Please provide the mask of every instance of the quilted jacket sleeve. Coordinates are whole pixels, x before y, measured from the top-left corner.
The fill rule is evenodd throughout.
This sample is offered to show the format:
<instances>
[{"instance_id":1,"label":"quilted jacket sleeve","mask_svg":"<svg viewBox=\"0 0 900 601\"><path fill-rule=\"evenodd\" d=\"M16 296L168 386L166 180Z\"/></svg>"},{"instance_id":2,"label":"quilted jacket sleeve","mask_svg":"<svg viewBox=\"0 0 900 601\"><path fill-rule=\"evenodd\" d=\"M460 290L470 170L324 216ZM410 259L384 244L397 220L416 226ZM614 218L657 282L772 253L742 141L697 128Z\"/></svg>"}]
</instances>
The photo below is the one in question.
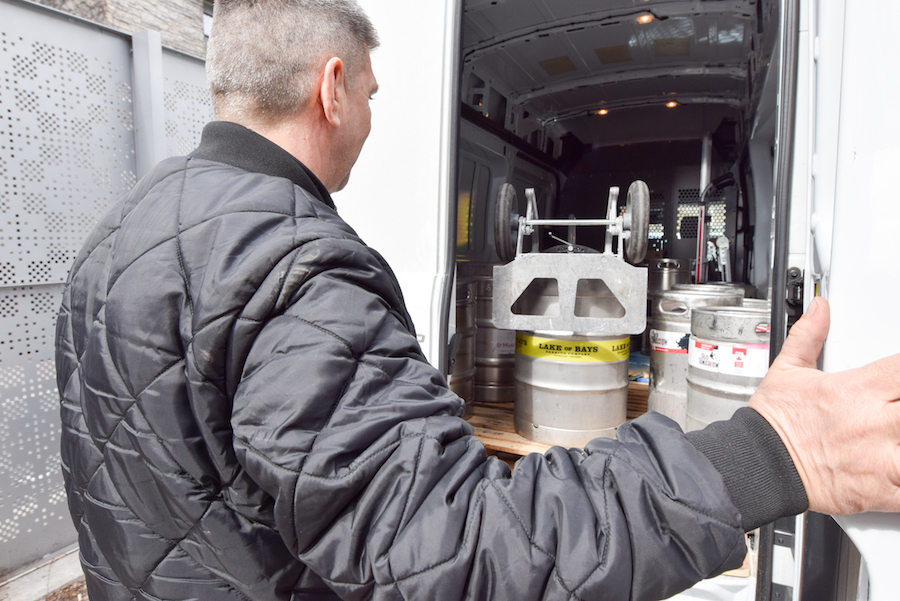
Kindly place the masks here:
<instances>
[{"instance_id":1,"label":"quilted jacket sleeve","mask_svg":"<svg viewBox=\"0 0 900 601\"><path fill-rule=\"evenodd\" d=\"M234 342L250 347L235 391L232 421L238 457L245 469L275 500L275 521L290 549L345 599L457 600L471 598L524 601L532 599L663 599L703 578L740 565L745 549L740 518L718 473L669 420L652 414L619 429L619 440L595 440L582 451L557 448L519 460L512 474L506 464L488 457L461 414L461 401L446 389L443 377L426 362L412 333L394 278L376 254L354 240L318 239L304 243L273 270L280 283L279 296L248 305Z\"/></svg>"}]
</instances>

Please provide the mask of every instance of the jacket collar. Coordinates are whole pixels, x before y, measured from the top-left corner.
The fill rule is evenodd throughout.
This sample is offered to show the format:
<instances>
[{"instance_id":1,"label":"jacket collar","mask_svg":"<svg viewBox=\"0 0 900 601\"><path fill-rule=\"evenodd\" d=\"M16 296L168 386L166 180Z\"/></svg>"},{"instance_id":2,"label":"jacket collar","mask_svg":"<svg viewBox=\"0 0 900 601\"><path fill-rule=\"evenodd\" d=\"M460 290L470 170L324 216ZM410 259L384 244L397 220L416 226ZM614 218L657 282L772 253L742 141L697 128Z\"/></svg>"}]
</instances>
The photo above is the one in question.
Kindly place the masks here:
<instances>
[{"instance_id":1,"label":"jacket collar","mask_svg":"<svg viewBox=\"0 0 900 601\"><path fill-rule=\"evenodd\" d=\"M207 124L203 130L199 147L188 156L195 158L225 163L244 170L271 176L287 178L333 209L335 206L328 191L316 176L302 163L279 146L253 131L238 124L224 121L214 121Z\"/></svg>"}]
</instances>

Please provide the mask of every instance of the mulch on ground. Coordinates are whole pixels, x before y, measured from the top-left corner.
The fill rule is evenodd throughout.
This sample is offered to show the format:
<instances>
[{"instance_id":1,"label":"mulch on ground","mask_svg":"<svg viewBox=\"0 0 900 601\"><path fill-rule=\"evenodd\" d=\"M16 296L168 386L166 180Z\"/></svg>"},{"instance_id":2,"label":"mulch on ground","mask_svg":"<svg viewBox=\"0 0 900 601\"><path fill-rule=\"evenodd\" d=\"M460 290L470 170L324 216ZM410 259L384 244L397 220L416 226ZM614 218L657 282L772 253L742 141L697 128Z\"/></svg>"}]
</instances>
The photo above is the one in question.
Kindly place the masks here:
<instances>
[{"instance_id":1,"label":"mulch on ground","mask_svg":"<svg viewBox=\"0 0 900 601\"><path fill-rule=\"evenodd\" d=\"M86 590L85 582L82 580L70 584L44 597L44 601L88 601L88 596Z\"/></svg>"}]
</instances>

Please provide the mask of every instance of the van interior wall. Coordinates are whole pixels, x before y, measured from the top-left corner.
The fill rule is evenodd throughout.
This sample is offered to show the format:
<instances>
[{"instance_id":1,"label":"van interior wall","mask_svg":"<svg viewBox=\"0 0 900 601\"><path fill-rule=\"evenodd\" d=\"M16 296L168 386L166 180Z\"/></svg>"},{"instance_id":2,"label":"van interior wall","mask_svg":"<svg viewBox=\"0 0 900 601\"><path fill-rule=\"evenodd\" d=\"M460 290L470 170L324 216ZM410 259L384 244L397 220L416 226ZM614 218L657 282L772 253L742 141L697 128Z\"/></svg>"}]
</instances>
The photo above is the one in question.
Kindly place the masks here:
<instances>
[{"instance_id":1,"label":"van interior wall","mask_svg":"<svg viewBox=\"0 0 900 601\"><path fill-rule=\"evenodd\" d=\"M511 182L518 192L517 214L525 215L525 188L535 188L542 218L605 218L609 188L616 185L620 190L619 206L624 208L628 186L637 179L647 182L651 192L651 238L647 258L668 257L692 260L696 255L697 218L691 216L699 201L701 141L697 139L629 144L581 150L567 161L555 161L556 170L540 163L539 157L529 157L529 152L512 148L494 135L470 124L463 128L458 199L461 204L458 258L466 262L498 262L493 242L493 202L503 182ZM746 210L746 197L735 185L712 197L712 224L732 242L730 256L735 280L743 280L748 268L747 254L753 249L752 230ZM739 172L743 162L735 136L720 133L734 131L733 126L719 128L713 139L712 177L734 171L736 183L745 180ZM601 251L605 238L605 228L579 228L576 243ZM567 239L567 231L543 230L539 242L541 250L556 245L559 238Z\"/></svg>"},{"instance_id":2,"label":"van interior wall","mask_svg":"<svg viewBox=\"0 0 900 601\"><path fill-rule=\"evenodd\" d=\"M608 192L613 185L620 188L620 206L624 206L626 190L632 182L639 179L647 182L651 195L651 223L656 226L651 230L650 256L692 259L696 252L696 219L692 229L688 227L689 217L681 224L684 211L699 201L701 140L678 140L672 141L622 145L592 149L569 171L561 193L557 217L598 218L605 216ZM731 188L713 198L725 200L725 213L731 217L724 221L724 235L735 241L740 219L733 217L739 214L737 189ZM727 147L725 157L714 140L712 174L716 177L735 169L735 153ZM604 237L603 228L586 228L578 233L578 243L597 249L602 248ZM732 259L735 273L740 274L743 268L743 237L737 237L739 243L732 247Z\"/></svg>"},{"instance_id":3,"label":"van interior wall","mask_svg":"<svg viewBox=\"0 0 900 601\"><path fill-rule=\"evenodd\" d=\"M556 216L560 190L565 182L565 176L559 168L560 162L528 146L524 141L516 139L509 133L479 117L468 114L469 119L463 119L460 127L458 180L457 185L457 260L466 263L500 263L494 243L495 202L502 186L507 183L513 184L517 192L515 214L525 215L526 207L525 189L535 188L541 217ZM526 240L524 249L531 250L530 240ZM463 116L467 114L463 106Z\"/></svg>"}]
</instances>

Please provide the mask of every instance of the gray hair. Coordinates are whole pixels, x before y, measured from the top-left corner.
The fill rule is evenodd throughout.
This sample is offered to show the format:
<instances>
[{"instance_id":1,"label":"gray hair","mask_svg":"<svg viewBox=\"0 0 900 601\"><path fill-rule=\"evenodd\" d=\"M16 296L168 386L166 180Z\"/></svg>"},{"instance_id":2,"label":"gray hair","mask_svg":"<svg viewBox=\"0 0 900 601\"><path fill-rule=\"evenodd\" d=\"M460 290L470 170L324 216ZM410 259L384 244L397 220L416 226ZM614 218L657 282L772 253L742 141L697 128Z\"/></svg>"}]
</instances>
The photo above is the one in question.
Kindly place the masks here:
<instances>
[{"instance_id":1,"label":"gray hair","mask_svg":"<svg viewBox=\"0 0 900 601\"><path fill-rule=\"evenodd\" d=\"M344 61L348 79L352 79L355 69L362 66L366 52L378 46L377 34L371 22L354 0L216 0L206 62L207 77L216 117L238 120L261 119L272 122L294 113L310 99L316 79L329 58L337 56Z\"/></svg>"}]
</instances>

